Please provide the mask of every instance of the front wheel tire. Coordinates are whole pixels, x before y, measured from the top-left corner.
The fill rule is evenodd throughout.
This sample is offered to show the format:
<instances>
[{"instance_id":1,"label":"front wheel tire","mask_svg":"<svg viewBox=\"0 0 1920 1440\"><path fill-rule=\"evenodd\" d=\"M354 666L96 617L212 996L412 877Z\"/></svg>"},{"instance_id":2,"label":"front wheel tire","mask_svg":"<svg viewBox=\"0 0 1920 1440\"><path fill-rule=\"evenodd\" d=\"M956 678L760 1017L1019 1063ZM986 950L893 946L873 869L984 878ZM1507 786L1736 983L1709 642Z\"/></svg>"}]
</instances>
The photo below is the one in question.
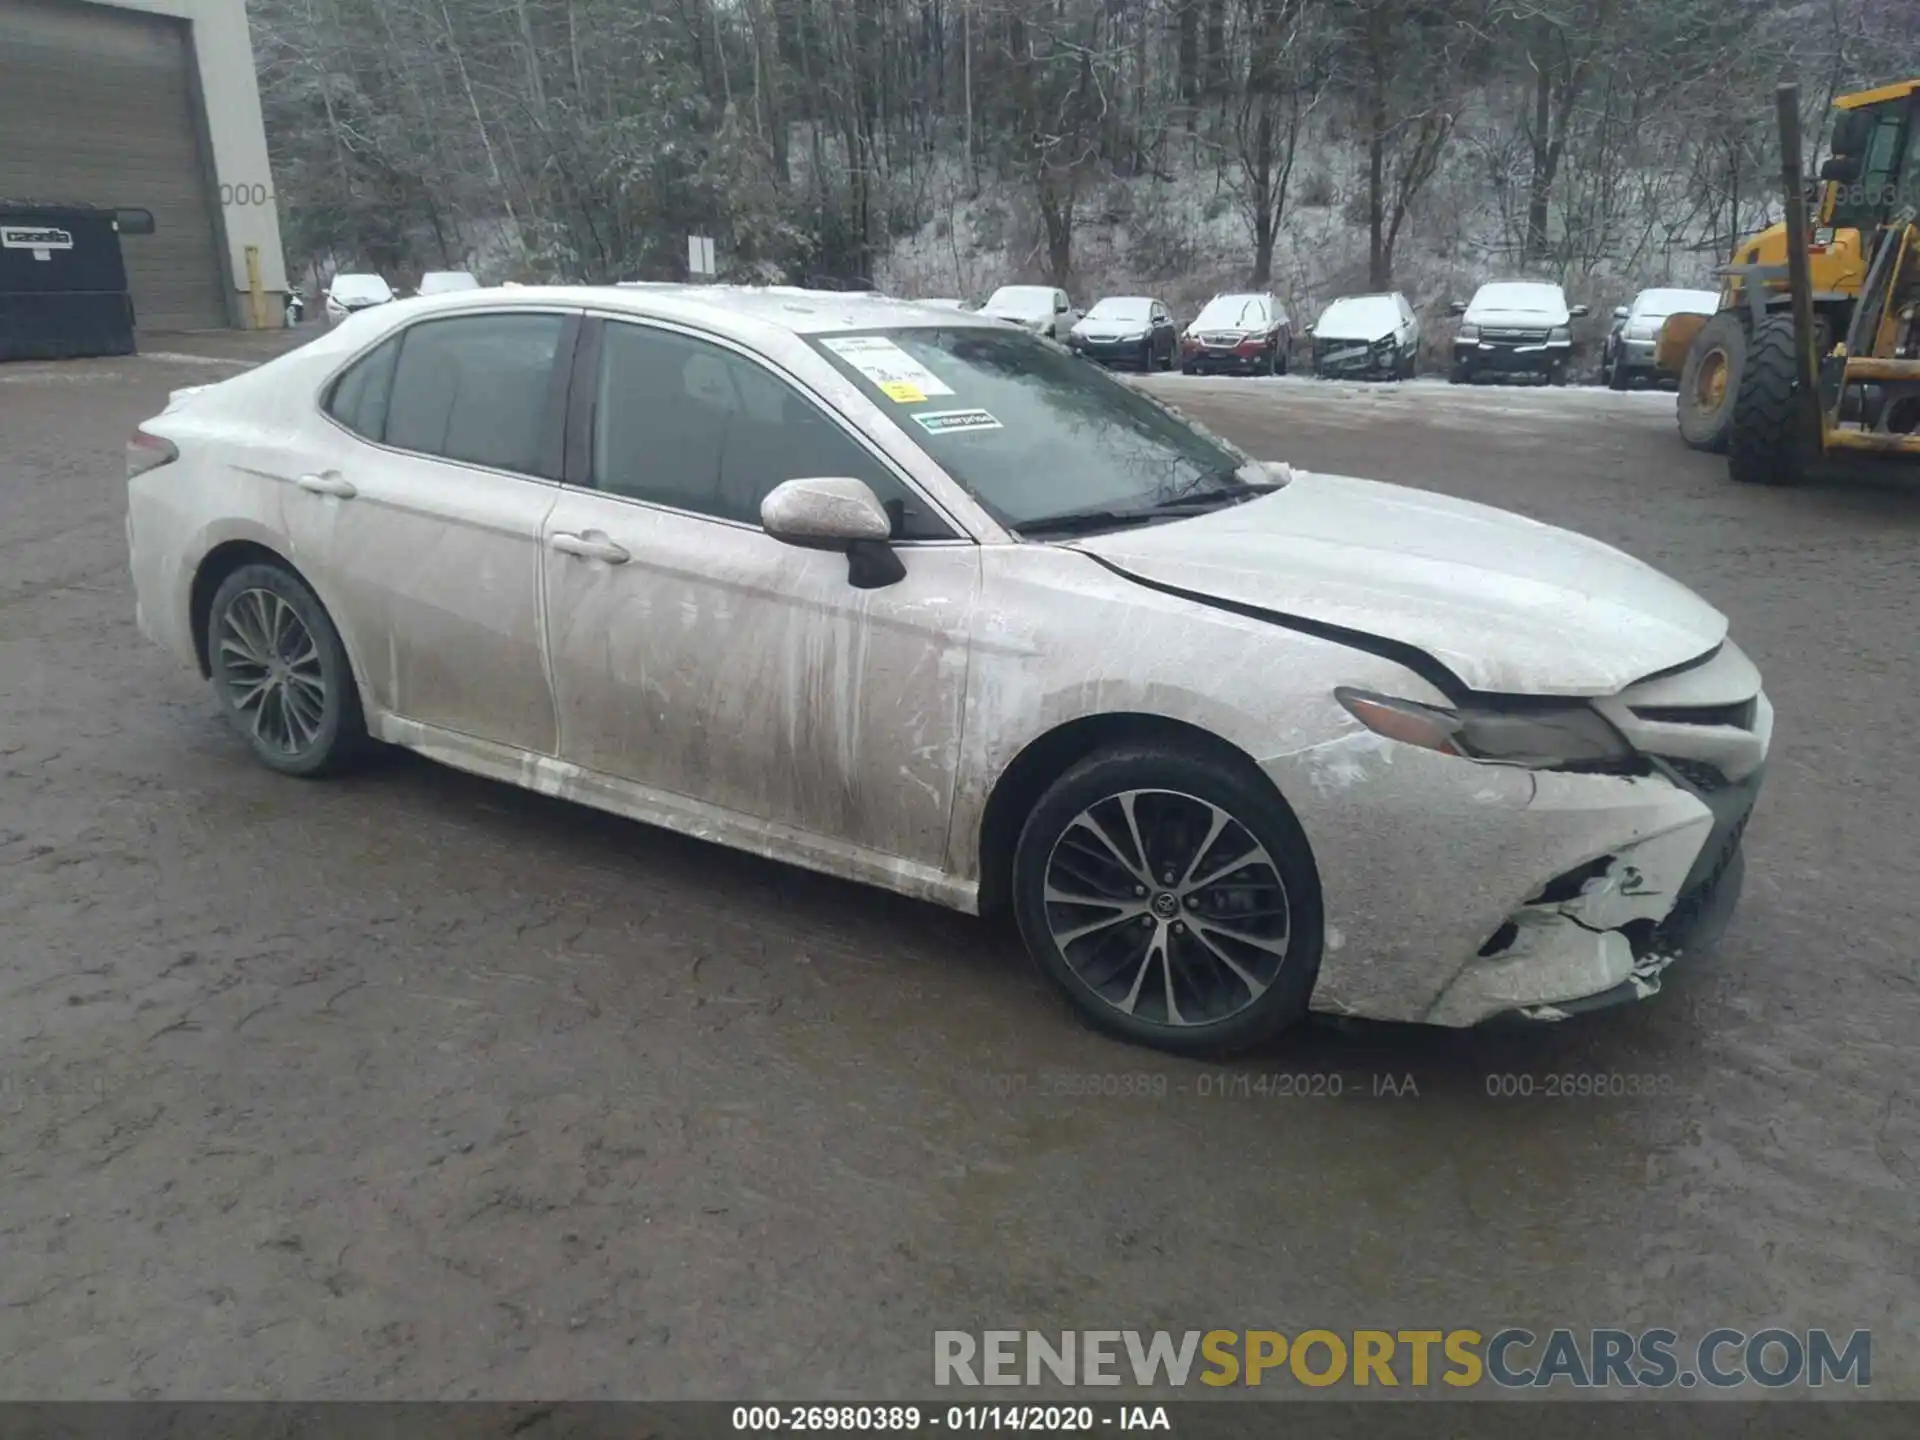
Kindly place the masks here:
<instances>
[{"instance_id":1,"label":"front wheel tire","mask_svg":"<svg viewBox=\"0 0 1920 1440\"><path fill-rule=\"evenodd\" d=\"M1092 1027L1124 1040L1183 1055L1225 1054L1262 1044L1304 1017L1320 964L1323 929L1319 881L1306 838L1288 807L1258 773L1198 751L1167 744L1145 743L1102 750L1071 768L1047 791L1026 821L1014 857L1013 899L1021 935L1036 965Z\"/></svg>"},{"instance_id":2,"label":"front wheel tire","mask_svg":"<svg viewBox=\"0 0 1920 1440\"><path fill-rule=\"evenodd\" d=\"M1727 446L1729 477L1740 484L1792 485L1802 479L1804 445L1795 326L1790 315L1768 315L1752 332L1738 391L1733 399Z\"/></svg>"},{"instance_id":3,"label":"front wheel tire","mask_svg":"<svg viewBox=\"0 0 1920 1440\"><path fill-rule=\"evenodd\" d=\"M1678 424L1684 442L1692 448L1712 453L1725 453L1733 420L1734 402L1740 388L1749 350L1749 334L1739 311L1723 310L1710 318L1693 340L1682 366L1676 403Z\"/></svg>"},{"instance_id":4,"label":"front wheel tire","mask_svg":"<svg viewBox=\"0 0 1920 1440\"><path fill-rule=\"evenodd\" d=\"M299 577L277 564L250 564L235 570L218 588L209 607L206 642L211 679L225 716L262 764L287 775L315 777L340 771L362 757L369 743L358 691L342 642L319 599Z\"/></svg>"}]
</instances>

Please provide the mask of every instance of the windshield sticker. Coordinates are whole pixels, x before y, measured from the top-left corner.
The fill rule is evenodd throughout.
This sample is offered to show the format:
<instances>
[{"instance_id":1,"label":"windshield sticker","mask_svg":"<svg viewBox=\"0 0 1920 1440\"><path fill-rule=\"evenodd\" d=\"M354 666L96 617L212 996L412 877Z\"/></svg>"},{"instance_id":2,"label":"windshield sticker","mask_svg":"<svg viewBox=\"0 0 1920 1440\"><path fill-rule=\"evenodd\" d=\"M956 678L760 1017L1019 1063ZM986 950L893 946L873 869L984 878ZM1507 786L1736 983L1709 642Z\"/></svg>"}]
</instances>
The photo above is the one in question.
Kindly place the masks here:
<instances>
[{"instance_id":1,"label":"windshield sticker","mask_svg":"<svg viewBox=\"0 0 1920 1440\"><path fill-rule=\"evenodd\" d=\"M911 418L932 436L964 431L1000 430L1004 428L996 418L983 409L961 409L915 413Z\"/></svg>"},{"instance_id":2,"label":"windshield sticker","mask_svg":"<svg viewBox=\"0 0 1920 1440\"><path fill-rule=\"evenodd\" d=\"M892 400L901 404L921 403L930 397L952 395L954 391L891 340L881 336L824 337L819 343L839 356Z\"/></svg>"}]
</instances>

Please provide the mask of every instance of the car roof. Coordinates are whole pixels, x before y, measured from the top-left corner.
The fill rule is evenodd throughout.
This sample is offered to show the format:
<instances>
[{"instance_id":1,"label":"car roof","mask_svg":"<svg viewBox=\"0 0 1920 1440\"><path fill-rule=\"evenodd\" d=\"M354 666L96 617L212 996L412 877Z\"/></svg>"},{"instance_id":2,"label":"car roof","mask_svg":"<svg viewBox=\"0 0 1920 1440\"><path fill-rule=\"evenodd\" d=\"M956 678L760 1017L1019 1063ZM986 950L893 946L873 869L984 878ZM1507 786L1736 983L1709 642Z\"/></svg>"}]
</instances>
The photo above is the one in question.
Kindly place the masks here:
<instances>
[{"instance_id":1,"label":"car roof","mask_svg":"<svg viewBox=\"0 0 1920 1440\"><path fill-rule=\"evenodd\" d=\"M614 285L521 286L510 290L469 290L413 299L407 313L414 316L507 306L532 308L581 307L678 322L747 338L755 329L772 328L801 335L922 326L950 329L959 324L999 330L999 322L983 316L865 292L837 292L778 286L766 287L631 282Z\"/></svg>"}]
</instances>

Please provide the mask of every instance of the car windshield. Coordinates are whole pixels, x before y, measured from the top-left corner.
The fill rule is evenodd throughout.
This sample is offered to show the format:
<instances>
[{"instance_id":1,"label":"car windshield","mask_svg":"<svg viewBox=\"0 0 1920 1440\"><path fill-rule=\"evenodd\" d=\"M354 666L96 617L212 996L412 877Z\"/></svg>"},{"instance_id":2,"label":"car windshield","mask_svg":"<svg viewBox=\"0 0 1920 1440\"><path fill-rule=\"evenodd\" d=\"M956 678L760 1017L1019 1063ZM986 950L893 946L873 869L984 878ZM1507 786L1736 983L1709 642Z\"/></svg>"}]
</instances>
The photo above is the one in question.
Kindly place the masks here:
<instances>
[{"instance_id":1,"label":"car windshield","mask_svg":"<svg viewBox=\"0 0 1920 1440\"><path fill-rule=\"evenodd\" d=\"M1329 338L1374 339L1392 332L1399 324L1400 316L1395 300L1390 295L1340 298L1328 306L1316 326L1316 333Z\"/></svg>"},{"instance_id":2,"label":"car windshield","mask_svg":"<svg viewBox=\"0 0 1920 1440\"><path fill-rule=\"evenodd\" d=\"M1631 312L1634 319L1659 319L1678 313L1695 313L1712 314L1718 309L1718 295L1713 292L1677 289L1644 291L1636 298Z\"/></svg>"},{"instance_id":3,"label":"car windshield","mask_svg":"<svg viewBox=\"0 0 1920 1440\"><path fill-rule=\"evenodd\" d=\"M362 301L385 301L391 299L391 290L382 277L370 274L345 274L335 276L330 286L330 293L337 300L343 303Z\"/></svg>"},{"instance_id":4,"label":"car windshield","mask_svg":"<svg viewBox=\"0 0 1920 1440\"><path fill-rule=\"evenodd\" d=\"M479 288L478 280L468 272L430 272L422 276L419 293L424 294L444 293Z\"/></svg>"},{"instance_id":5,"label":"car windshield","mask_svg":"<svg viewBox=\"0 0 1920 1440\"><path fill-rule=\"evenodd\" d=\"M1020 286L1008 286L997 289L987 303L986 309L1019 314L1051 314L1053 309L1054 292L1047 287Z\"/></svg>"},{"instance_id":6,"label":"car windshield","mask_svg":"<svg viewBox=\"0 0 1920 1440\"><path fill-rule=\"evenodd\" d=\"M1085 319L1097 321L1127 321L1144 322L1149 320L1152 304L1150 299L1132 297L1110 297L1098 301L1086 315Z\"/></svg>"},{"instance_id":7,"label":"car windshield","mask_svg":"<svg viewBox=\"0 0 1920 1440\"><path fill-rule=\"evenodd\" d=\"M1475 295L1470 309L1477 311L1507 311L1557 314L1566 309L1564 297L1558 286L1538 283L1513 282L1486 284Z\"/></svg>"},{"instance_id":8,"label":"car windshield","mask_svg":"<svg viewBox=\"0 0 1920 1440\"><path fill-rule=\"evenodd\" d=\"M1246 296L1217 296L1208 302L1193 322L1193 330L1213 329L1260 328L1266 325L1266 306L1262 297Z\"/></svg>"},{"instance_id":9,"label":"car windshield","mask_svg":"<svg viewBox=\"0 0 1920 1440\"><path fill-rule=\"evenodd\" d=\"M1009 530L1045 529L1045 522L1098 511L1137 517L1157 506L1192 504L1244 494L1252 481L1268 481L1266 472L1251 473L1249 457L1133 388L1033 337L1015 332L969 326L810 336L809 343L895 419L943 469Z\"/></svg>"}]
</instances>

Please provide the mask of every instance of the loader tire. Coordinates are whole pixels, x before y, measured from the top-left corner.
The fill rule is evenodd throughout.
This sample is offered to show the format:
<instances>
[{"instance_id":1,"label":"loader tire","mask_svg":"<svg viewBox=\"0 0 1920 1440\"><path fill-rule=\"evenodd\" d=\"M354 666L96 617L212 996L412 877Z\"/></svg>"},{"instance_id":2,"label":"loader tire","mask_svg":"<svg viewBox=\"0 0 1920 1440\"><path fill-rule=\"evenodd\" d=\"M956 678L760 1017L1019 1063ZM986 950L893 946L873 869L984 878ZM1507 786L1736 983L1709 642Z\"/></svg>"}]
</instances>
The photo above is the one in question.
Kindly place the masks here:
<instances>
[{"instance_id":1,"label":"loader tire","mask_svg":"<svg viewBox=\"0 0 1920 1440\"><path fill-rule=\"evenodd\" d=\"M1740 484L1791 485L1803 478L1804 445L1799 426L1800 397L1794 323L1789 315L1770 315L1754 330L1748 346L1740 386L1733 403L1727 450L1729 477Z\"/></svg>"},{"instance_id":2,"label":"loader tire","mask_svg":"<svg viewBox=\"0 0 1920 1440\"><path fill-rule=\"evenodd\" d=\"M1749 353L1750 337L1737 311L1723 311L1712 317L1697 335L1684 360L1677 396L1678 424L1683 440L1692 448L1715 453L1726 451L1735 405Z\"/></svg>"}]
</instances>

